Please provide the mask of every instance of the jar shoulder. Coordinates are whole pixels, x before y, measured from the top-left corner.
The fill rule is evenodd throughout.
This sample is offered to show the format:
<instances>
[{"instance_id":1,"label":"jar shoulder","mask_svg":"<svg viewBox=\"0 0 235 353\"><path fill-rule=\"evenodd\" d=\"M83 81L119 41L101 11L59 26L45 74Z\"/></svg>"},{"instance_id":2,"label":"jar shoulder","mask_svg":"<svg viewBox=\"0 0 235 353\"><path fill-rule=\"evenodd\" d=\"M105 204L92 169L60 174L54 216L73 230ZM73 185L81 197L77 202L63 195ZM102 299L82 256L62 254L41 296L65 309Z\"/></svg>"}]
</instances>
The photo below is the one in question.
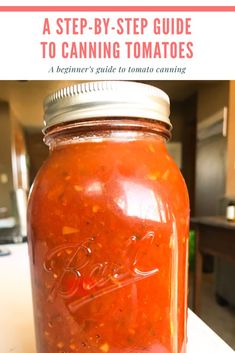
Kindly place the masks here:
<instances>
[{"instance_id":1,"label":"jar shoulder","mask_svg":"<svg viewBox=\"0 0 235 353\"><path fill-rule=\"evenodd\" d=\"M189 204L187 189L183 178L177 166L168 153L164 143L153 140L147 141L137 141L126 143L93 143L75 144L53 151L48 159L44 164L36 179L32 190L30 204L35 203L42 209L46 202L48 208L62 208L68 206L73 209L72 204L83 206L87 204L100 208L105 208L113 204L112 209L132 209L131 213L138 213L143 218L146 213L150 214L156 211L160 212L159 207L166 213L166 207L171 208L172 212L179 210L188 212Z\"/></svg>"}]
</instances>

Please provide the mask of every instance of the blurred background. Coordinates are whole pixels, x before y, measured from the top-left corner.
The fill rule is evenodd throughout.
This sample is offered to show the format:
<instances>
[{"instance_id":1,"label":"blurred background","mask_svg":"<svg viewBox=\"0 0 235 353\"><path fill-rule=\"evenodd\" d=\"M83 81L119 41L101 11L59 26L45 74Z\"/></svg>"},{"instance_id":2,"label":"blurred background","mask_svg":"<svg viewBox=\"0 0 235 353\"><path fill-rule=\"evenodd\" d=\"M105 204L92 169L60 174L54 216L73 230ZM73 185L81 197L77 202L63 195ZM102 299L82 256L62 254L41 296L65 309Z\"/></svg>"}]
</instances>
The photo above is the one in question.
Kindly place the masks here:
<instances>
[{"instance_id":1,"label":"blurred background","mask_svg":"<svg viewBox=\"0 0 235 353\"><path fill-rule=\"evenodd\" d=\"M235 202L235 81L140 81L162 88L171 98L171 121L173 125L173 134L172 139L168 146L170 152L180 168L186 181L190 195L191 211L191 217L220 216L225 218L227 207ZM77 81L0 81L0 243L22 242L27 239L26 220L27 196L36 174L48 154L48 148L44 145L42 132L43 124L43 99L55 90L79 82ZM208 255L203 256L202 295L200 317L229 344L235 349L235 266L233 262ZM195 233L192 228L190 235L190 280L189 305L192 306L192 285L194 269L195 243Z\"/></svg>"}]
</instances>

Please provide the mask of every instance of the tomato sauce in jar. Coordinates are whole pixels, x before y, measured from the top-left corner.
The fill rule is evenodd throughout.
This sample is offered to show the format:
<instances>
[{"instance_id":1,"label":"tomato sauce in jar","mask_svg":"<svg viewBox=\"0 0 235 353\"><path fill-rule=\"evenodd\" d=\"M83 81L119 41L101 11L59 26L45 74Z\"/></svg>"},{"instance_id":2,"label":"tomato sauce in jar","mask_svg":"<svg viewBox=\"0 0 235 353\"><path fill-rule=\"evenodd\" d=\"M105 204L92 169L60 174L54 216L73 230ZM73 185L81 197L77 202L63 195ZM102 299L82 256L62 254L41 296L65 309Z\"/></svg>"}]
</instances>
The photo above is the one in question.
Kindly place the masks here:
<instances>
[{"instance_id":1,"label":"tomato sauce in jar","mask_svg":"<svg viewBox=\"0 0 235 353\"><path fill-rule=\"evenodd\" d=\"M187 267L189 204L185 183L175 163L167 152L165 144L170 136L169 99L165 93L151 86L132 82L118 82L108 81L81 84L57 92L46 100L45 107L45 142L50 146L50 156L39 171L31 191L28 210L28 229L37 347L37 353L186 353Z\"/></svg>"}]
</instances>

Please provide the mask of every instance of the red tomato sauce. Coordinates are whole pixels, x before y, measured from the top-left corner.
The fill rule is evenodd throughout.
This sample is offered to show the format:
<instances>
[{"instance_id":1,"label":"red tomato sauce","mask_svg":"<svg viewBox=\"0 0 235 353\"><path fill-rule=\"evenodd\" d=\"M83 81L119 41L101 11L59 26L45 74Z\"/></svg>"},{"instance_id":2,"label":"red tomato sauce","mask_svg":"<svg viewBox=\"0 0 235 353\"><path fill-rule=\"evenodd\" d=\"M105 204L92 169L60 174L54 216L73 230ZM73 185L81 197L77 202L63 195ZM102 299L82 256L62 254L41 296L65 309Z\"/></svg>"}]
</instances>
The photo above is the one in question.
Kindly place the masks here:
<instances>
[{"instance_id":1,"label":"red tomato sauce","mask_svg":"<svg viewBox=\"0 0 235 353\"><path fill-rule=\"evenodd\" d=\"M131 140L102 140L98 142L90 141L63 145L55 148L37 176L30 197L28 213L28 224L37 344L37 353L144 353L184 353L186 342L187 249L189 205L185 183L177 167L167 152L164 142L158 136Z\"/></svg>"}]
</instances>

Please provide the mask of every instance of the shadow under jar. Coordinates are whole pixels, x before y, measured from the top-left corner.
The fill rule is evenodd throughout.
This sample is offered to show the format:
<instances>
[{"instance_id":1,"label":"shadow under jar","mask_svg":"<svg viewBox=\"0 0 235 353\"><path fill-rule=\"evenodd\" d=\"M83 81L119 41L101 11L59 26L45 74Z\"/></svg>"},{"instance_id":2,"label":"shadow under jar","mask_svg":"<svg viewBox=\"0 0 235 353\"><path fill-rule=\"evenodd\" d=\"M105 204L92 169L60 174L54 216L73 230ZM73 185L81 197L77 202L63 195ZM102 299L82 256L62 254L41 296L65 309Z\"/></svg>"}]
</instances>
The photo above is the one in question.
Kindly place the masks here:
<instances>
[{"instance_id":1,"label":"shadow under jar","mask_svg":"<svg viewBox=\"0 0 235 353\"><path fill-rule=\"evenodd\" d=\"M189 201L185 183L175 163L167 152L165 144L170 137L169 98L165 93L154 87L133 82L101 81L77 85L57 92L45 101L45 141L50 149L50 156L39 171L31 191L28 209L28 233L37 345L37 353L186 353L187 267Z\"/></svg>"}]
</instances>

